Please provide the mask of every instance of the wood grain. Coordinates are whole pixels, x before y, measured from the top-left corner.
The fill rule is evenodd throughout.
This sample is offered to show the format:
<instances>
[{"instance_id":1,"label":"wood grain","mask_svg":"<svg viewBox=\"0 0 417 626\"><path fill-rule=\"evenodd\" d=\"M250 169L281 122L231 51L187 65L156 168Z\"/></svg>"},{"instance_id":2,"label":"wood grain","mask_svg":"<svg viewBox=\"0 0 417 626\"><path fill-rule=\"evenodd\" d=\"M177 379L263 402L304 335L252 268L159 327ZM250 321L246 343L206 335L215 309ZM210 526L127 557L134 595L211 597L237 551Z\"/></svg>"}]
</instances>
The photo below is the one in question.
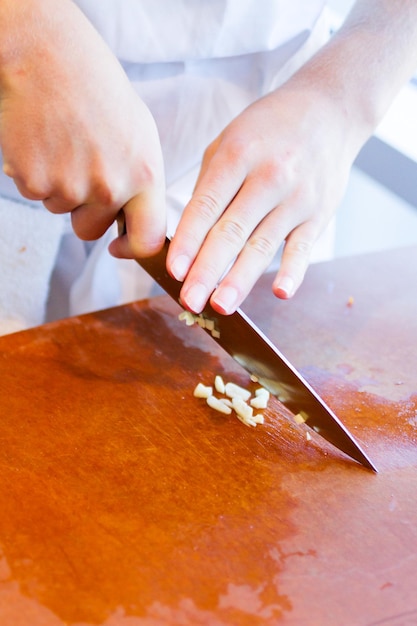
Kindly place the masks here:
<instances>
[{"instance_id":1,"label":"wood grain","mask_svg":"<svg viewBox=\"0 0 417 626\"><path fill-rule=\"evenodd\" d=\"M312 267L299 294L290 302L278 302L269 294L272 276L262 278L244 308L308 379L360 441L381 471L376 476L345 457L313 433L311 442L277 399L270 402L264 427L248 428L232 416L221 416L191 395L197 380L210 385L217 373L240 384L253 386L248 377L200 328L188 328L177 320L179 308L165 296L51 324L0 339L2 414L0 422L0 624L19 626L166 626L170 625L249 626L285 624L300 626L375 626L381 623L396 626L417 623L416 583L417 557L417 394L416 373L417 305L415 291L417 252L414 248L331 262Z\"/></svg>"}]
</instances>

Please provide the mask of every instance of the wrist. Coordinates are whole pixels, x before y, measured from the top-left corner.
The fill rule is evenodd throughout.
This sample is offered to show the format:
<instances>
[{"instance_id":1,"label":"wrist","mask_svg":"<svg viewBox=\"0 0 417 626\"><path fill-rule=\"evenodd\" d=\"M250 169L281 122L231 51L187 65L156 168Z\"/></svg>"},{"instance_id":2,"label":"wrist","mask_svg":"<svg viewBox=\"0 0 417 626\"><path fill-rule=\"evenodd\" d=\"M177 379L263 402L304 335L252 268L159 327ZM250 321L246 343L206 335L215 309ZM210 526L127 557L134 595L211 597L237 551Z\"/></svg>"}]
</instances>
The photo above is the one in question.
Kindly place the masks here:
<instances>
[{"instance_id":1,"label":"wrist","mask_svg":"<svg viewBox=\"0 0 417 626\"><path fill-rule=\"evenodd\" d=\"M60 32L64 33L70 28L76 14L82 15L81 12L71 0L59 0L59 11L56 0L20 0L13 2L6 0L0 0L0 84L6 82L10 72L17 72L28 71L38 63L40 57L46 57L50 43L55 43L60 36Z\"/></svg>"},{"instance_id":2,"label":"wrist","mask_svg":"<svg viewBox=\"0 0 417 626\"><path fill-rule=\"evenodd\" d=\"M397 4L389 0L358 0L344 24L329 41L295 76L295 83L310 89L317 99L324 98L334 105L348 126L350 140L360 148L378 126L400 89L412 76L417 66L417 3L413 0L403 0Z\"/></svg>"}]
</instances>

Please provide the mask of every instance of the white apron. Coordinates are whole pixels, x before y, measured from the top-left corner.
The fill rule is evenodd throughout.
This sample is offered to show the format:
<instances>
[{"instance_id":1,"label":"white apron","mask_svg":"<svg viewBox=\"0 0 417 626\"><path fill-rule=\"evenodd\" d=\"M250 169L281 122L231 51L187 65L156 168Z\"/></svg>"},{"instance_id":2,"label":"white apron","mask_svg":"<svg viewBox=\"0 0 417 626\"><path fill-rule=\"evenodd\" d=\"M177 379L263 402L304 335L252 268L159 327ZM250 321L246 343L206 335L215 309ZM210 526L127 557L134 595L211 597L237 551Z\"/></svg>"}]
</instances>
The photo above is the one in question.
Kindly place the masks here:
<instances>
[{"instance_id":1,"label":"white apron","mask_svg":"<svg viewBox=\"0 0 417 626\"><path fill-rule=\"evenodd\" d=\"M324 0L198 0L76 0L78 5L101 34L120 61L133 84L150 109L157 123L165 161L169 233L174 231L180 214L191 194L204 150L229 121L253 101L281 84L320 47L330 34L323 10ZM98 242L86 243L78 240L71 231L68 216L45 216L46 211L41 205L35 210L19 197L12 183L4 175L0 177L0 191L5 203L19 203L19 211L31 216L31 221L43 221L35 242L39 256L45 248L43 239L50 242L42 270L42 289L33 294L33 276L37 270L35 263L26 278L20 277L20 291L22 303L34 297L43 304L30 314L26 303L22 308L14 297L15 316L23 325L32 326L43 322L43 318L52 319L104 308L146 297L152 293L152 282L135 262L114 259L107 253L107 245L117 235L113 226ZM327 241L318 246L315 260L327 258L331 255L332 237L327 234ZM11 207L8 216L18 231L20 217ZM5 310L2 293L7 292L7 285L2 285L0 296L0 320ZM46 297L49 282L51 286L48 301Z\"/></svg>"}]
</instances>

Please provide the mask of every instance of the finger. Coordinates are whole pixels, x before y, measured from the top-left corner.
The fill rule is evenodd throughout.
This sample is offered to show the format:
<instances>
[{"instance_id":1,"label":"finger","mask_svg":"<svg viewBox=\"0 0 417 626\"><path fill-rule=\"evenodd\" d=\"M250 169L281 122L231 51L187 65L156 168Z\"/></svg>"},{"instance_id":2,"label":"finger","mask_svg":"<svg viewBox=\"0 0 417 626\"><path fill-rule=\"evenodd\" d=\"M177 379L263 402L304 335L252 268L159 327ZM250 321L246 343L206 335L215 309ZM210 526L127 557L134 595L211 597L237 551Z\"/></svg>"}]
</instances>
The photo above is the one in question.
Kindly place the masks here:
<instances>
[{"instance_id":1,"label":"finger","mask_svg":"<svg viewBox=\"0 0 417 626\"><path fill-rule=\"evenodd\" d=\"M277 192L259 186L259 181L255 178L246 184L219 221L210 232L188 274L181 292L181 301L192 311L199 312L220 282L223 286L211 303L224 313L230 313L232 308L238 305L248 291L248 285L256 281L257 276L270 262L282 239L293 226L291 213L280 208L273 208ZM225 282L225 274L230 280Z\"/></svg>"},{"instance_id":2,"label":"finger","mask_svg":"<svg viewBox=\"0 0 417 626\"><path fill-rule=\"evenodd\" d=\"M232 266L213 293L209 301L214 309L223 314L231 314L238 308L247 296L258 279L271 263L283 242L283 235L287 230L285 212L278 209L268 215L253 233Z\"/></svg>"},{"instance_id":3,"label":"finger","mask_svg":"<svg viewBox=\"0 0 417 626\"><path fill-rule=\"evenodd\" d=\"M109 207L97 202L93 202L80 205L71 211L71 220L73 229L76 235L81 239L85 241L92 241L101 237L113 223L115 216L115 209Z\"/></svg>"},{"instance_id":4,"label":"finger","mask_svg":"<svg viewBox=\"0 0 417 626\"><path fill-rule=\"evenodd\" d=\"M241 191L208 235L184 282L181 292L181 301L187 308L196 313L201 311L210 296L226 272L244 250L259 250L259 256L266 256L262 261L262 265L268 264L273 253L274 243L260 233L258 223L262 223L266 216L273 208L274 194L260 188L256 179L250 183L245 184Z\"/></svg>"},{"instance_id":5,"label":"finger","mask_svg":"<svg viewBox=\"0 0 417 626\"><path fill-rule=\"evenodd\" d=\"M120 236L110 244L109 250L112 255L119 258L142 258L156 254L161 248L166 238L166 221L165 196L163 187L140 193L127 202L124 207L126 233Z\"/></svg>"},{"instance_id":6,"label":"finger","mask_svg":"<svg viewBox=\"0 0 417 626\"><path fill-rule=\"evenodd\" d=\"M17 175L7 174L7 173L4 167L3 169L9 177L13 179L15 185L22 197L30 200L41 201L50 195L51 191L51 187L46 181L42 184L40 177L37 179L35 178L33 182L25 181Z\"/></svg>"},{"instance_id":7,"label":"finger","mask_svg":"<svg viewBox=\"0 0 417 626\"><path fill-rule=\"evenodd\" d=\"M295 293L301 284L303 280L310 261L311 253L315 243L321 231L320 225L316 222L308 221L294 229L288 236L285 243L281 260L280 268L274 281L272 286L273 292L277 297L284 299L291 298Z\"/></svg>"},{"instance_id":8,"label":"finger","mask_svg":"<svg viewBox=\"0 0 417 626\"><path fill-rule=\"evenodd\" d=\"M50 194L43 199L43 203L47 210L55 214L59 214L71 212L79 207L98 204L98 198L90 193L89 197L89 190L84 177L71 178L71 180L58 180L50 184Z\"/></svg>"},{"instance_id":9,"label":"finger","mask_svg":"<svg viewBox=\"0 0 417 626\"><path fill-rule=\"evenodd\" d=\"M246 173L242 167L238 165L233 166L223 157L215 155L210 161L208 166L200 176L191 200L185 208L179 224L170 246L167 259L167 267L172 276L178 280L184 280L206 237L210 230L214 226L240 189L245 179Z\"/></svg>"},{"instance_id":10,"label":"finger","mask_svg":"<svg viewBox=\"0 0 417 626\"><path fill-rule=\"evenodd\" d=\"M66 200L53 197L48 197L43 200L43 204L48 211L54 214L60 214L67 213L72 211L79 206L81 206L81 203L71 200Z\"/></svg>"},{"instance_id":11,"label":"finger","mask_svg":"<svg viewBox=\"0 0 417 626\"><path fill-rule=\"evenodd\" d=\"M45 207L52 213L59 214L69 212L78 206L87 202L85 188L79 180L76 185L73 180L65 182L60 180L55 182L50 178L44 175L43 171L39 169L34 169L30 177L24 177L20 176L9 166L4 165L3 169L6 174L12 178L20 194L27 199L42 201Z\"/></svg>"}]
</instances>

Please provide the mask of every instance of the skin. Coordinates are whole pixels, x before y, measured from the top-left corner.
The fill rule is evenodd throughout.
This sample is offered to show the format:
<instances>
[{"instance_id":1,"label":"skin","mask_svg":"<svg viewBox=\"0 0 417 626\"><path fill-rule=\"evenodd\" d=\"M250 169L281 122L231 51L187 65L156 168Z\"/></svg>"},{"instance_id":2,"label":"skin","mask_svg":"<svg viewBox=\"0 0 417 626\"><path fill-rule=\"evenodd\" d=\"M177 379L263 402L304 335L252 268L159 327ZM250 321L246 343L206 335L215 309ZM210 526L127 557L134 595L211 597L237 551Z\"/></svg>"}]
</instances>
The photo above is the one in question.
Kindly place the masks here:
<instances>
[{"instance_id":1,"label":"skin","mask_svg":"<svg viewBox=\"0 0 417 626\"><path fill-rule=\"evenodd\" d=\"M0 44L0 142L3 153L5 173L13 178L21 194L26 198L43 201L47 209L54 213L71 212L73 229L81 239L92 240L101 236L114 221L120 209L124 210L127 228L132 237L123 237L112 244L112 252L119 257L149 256L159 250L165 238L166 223L163 161L157 129L150 113L131 86L120 65L104 42L78 8L70 0L20 0L16 2L0 0L0 32L9 34Z\"/></svg>"},{"instance_id":2,"label":"skin","mask_svg":"<svg viewBox=\"0 0 417 626\"><path fill-rule=\"evenodd\" d=\"M222 313L231 314L243 301L282 243L285 242L280 267L272 286L275 296L286 299L292 297L303 280L314 243L328 223L343 196L354 159L381 119L401 86L408 80L417 66L417 2L413 0L363 0L357 2L342 28L326 46L282 87L252 105L233 121L206 150L200 174L192 199L186 207L169 251L168 268L173 277L185 281L181 293L182 303L193 312L200 312L209 297L213 308Z\"/></svg>"},{"instance_id":3,"label":"skin","mask_svg":"<svg viewBox=\"0 0 417 626\"><path fill-rule=\"evenodd\" d=\"M313 244L329 222L345 190L353 160L386 111L394 96L417 68L417 0L358 0L344 25L326 46L284 85L250 106L229 124L205 151L198 181L171 244L167 262L168 271L179 280L185 280L180 297L185 307L199 313L209 298L215 310L228 315L240 305L284 241L281 266L272 286L275 296L288 299L296 292L305 274ZM70 212L75 233L84 240L101 237L123 208L126 218L127 234L114 240L109 248L113 256L131 258L151 255L159 249L165 237L164 175L161 148L152 116L130 85L116 59L76 6L69 0L49 0L0 0L0 32L9 34L0 41L0 141L4 158L4 172L12 177L24 197L41 200L53 213Z\"/></svg>"}]
</instances>

